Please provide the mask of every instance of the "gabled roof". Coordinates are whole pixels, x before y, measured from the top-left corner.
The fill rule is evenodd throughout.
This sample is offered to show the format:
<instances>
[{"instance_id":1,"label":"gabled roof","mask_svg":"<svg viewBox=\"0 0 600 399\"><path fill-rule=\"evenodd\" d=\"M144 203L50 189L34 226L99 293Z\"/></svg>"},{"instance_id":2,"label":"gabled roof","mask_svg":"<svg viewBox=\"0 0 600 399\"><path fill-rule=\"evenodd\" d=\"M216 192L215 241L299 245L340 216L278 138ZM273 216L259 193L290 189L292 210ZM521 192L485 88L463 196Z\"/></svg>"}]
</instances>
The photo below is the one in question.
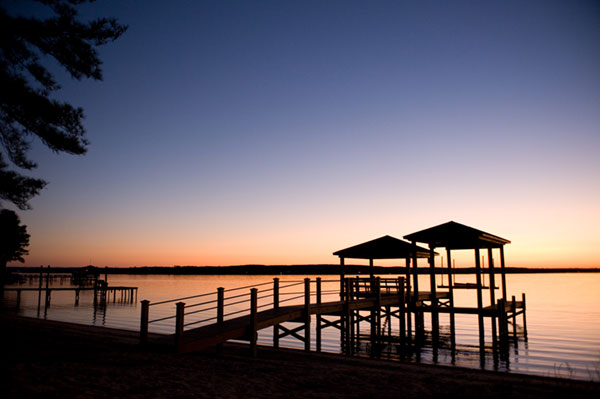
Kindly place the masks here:
<instances>
[{"instance_id":1,"label":"gabled roof","mask_svg":"<svg viewBox=\"0 0 600 399\"><path fill-rule=\"evenodd\" d=\"M369 259L403 259L412 257L413 247L411 243L387 235L382 237L332 253L342 258ZM429 250L417 246L417 257L424 258L429 257Z\"/></svg>"},{"instance_id":2,"label":"gabled roof","mask_svg":"<svg viewBox=\"0 0 600 399\"><path fill-rule=\"evenodd\" d=\"M444 247L450 249L463 249L488 248L498 248L511 242L505 239L485 232L453 221L403 236L406 240L429 244L435 247Z\"/></svg>"}]
</instances>

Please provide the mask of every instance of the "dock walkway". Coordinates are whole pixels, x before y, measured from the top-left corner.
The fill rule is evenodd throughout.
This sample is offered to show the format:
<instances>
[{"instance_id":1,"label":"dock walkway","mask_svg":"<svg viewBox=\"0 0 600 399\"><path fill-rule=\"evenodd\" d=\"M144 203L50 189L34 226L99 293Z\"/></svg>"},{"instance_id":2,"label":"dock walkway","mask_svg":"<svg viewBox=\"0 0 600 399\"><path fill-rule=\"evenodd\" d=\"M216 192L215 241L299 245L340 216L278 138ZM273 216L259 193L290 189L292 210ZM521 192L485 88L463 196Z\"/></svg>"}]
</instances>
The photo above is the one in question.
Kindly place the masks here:
<instances>
[{"instance_id":1,"label":"dock walkway","mask_svg":"<svg viewBox=\"0 0 600 399\"><path fill-rule=\"evenodd\" d=\"M303 297L305 303L280 306L280 298L287 294L280 288L278 279L274 279L272 288L255 287L250 289L250 294L234 294L227 299L235 301L226 304L225 290L219 288L216 300L206 300L207 294L165 301L151 304L147 301L142 301L140 336L142 342L147 342L148 324L175 318L175 333L170 337L178 352L197 351L220 345L229 340L250 340L252 353L256 351L257 331L273 327L273 346L278 347L279 338L291 336L303 342L307 351L311 350L311 323L314 323L316 351L320 350L322 328L333 327L339 329L344 344L351 347L359 337L358 322L367 320L370 324L372 338L382 335L382 314L390 320L393 316L399 320L400 341L408 343L411 339L410 314L419 315L429 312L459 314L472 314L501 320L499 334L501 339L508 334L507 321L524 312L524 302L500 303L482 309L449 306L449 292L405 292L404 279L364 279L358 278L346 278L346 290L321 291L321 278L314 281L304 279L304 292L291 292L297 302ZM149 320L150 306L176 302L176 315ZM225 308L229 305L237 305L241 303L249 305L244 311L236 310L226 315ZM188 321L187 317L207 311L205 319ZM338 299L322 302L323 294L336 295ZM290 322L301 323L297 328L287 328L281 324ZM283 282L285 288L297 286L303 282ZM271 303L259 305L258 299L273 298ZM187 305L182 300L197 299L203 302ZM420 333L415 322L415 339ZM335 316L336 320L327 320L323 316ZM371 313L364 316L361 311ZM317 285L311 290L311 284ZM197 327L190 326L203 323ZM259 310L266 307L270 309Z\"/></svg>"}]
</instances>

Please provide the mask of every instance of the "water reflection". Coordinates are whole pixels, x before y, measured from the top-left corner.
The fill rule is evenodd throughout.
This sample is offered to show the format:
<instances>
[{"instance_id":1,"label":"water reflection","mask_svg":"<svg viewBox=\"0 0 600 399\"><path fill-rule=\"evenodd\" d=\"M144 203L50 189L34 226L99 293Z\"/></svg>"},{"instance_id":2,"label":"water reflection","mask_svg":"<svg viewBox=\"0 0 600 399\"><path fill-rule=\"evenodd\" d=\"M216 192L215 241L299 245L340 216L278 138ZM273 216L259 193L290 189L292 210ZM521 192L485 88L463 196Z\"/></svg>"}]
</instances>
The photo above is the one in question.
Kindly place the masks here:
<instances>
[{"instance_id":1,"label":"water reflection","mask_svg":"<svg viewBox=\"0 0 600 399\"><path fill-rule=\"evenodd\" d=\"M456 315L456 350L452 351L452 343L448 341L448 319L441 318L440 346L436 349L425 347L418 350L403 350L393 343L376 348L375 355L382 357L396 358L415 362L443 364L503 371L511 371L531 374L600 380L600 303L600 274L550 274L508 275L508 285L513 292L526 292L528 301L527 318L528 342L519 341L517 345L511 345L510 353L494 355L493 347L486 351L483 363L479 353L477 317L466 315ZM139 301L129 304L107 303L102 307L95 307L92 294L88 291L81 291L78 307L74 305L73 293L67 294L53 293L50 307L45 307L43 296L36 291L32 293L22 293L19 313L26 316L98 325L133 330L139 330ZM272 276L122 276L110 275L110 285L139 287L139 299L147 299L154 302L179 296L183 297L205 292L215 292L218 287L232 288L252 285L271 280ZM322 331L322 351L343 352L338 329L327 328ZM358 355L371 356L371 343L367 340L360 340L360 345L354 350ZM174 330L174 324L166 322L153 326L152 332L172 334ZM259 343L269 345L273 342L271 328L259 332ZM303 347L303 343L291 338L282 338L279 346L299 348ZM466 293L456 292L455 300L457 304L473 302ZM16 294L8 291L5 295L5 306L16 306ZM300 281L305 276L278 276L284 281ZM35 281L25 285L36 289L40 284ZM430 332L430 323L425 319L425 329ZM360 326L360 331L369 332L365 324ZM335 289L339 288L339 283L331 285ZM425 340L431 340L430 336L426 333ZM491 342L491 337L486 336L486 342ZM395 330L392 322L392 336ZM332 279L330 275L322 279Z\"/></svg>"}]
</instances>

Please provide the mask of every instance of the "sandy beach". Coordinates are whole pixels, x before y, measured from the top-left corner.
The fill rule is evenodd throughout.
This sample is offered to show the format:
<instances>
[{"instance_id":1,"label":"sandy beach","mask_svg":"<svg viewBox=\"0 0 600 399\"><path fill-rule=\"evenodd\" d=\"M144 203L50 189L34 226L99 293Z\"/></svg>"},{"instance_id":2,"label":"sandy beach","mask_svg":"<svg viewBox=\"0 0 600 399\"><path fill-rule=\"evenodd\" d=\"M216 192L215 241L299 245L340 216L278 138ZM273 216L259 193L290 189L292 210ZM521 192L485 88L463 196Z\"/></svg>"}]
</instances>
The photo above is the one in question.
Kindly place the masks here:
<instances>
[{"instance_id":1,"label":"sandy beach","mask_svg":"<svg viewBox=\"0 0 600 399\"><path fill-rule=\"evenodd\" d=\"M223 354L205 353L175 354L160 346L143 348L138 345L136 333L105 328L18 317L3 311L0 315L4 332L2 366L5 379L4 392L8 397L81 398L127 397L132 398L305 398L432 398L441 396L469 398L542 398L557 397L582 398L598 397L600 390L598 383L492 372L452 367L413 364L286 350L275 351L268 348L260 348L258 358L251 358L243 345L226 345Z\"/></svg>"}]
</instances>

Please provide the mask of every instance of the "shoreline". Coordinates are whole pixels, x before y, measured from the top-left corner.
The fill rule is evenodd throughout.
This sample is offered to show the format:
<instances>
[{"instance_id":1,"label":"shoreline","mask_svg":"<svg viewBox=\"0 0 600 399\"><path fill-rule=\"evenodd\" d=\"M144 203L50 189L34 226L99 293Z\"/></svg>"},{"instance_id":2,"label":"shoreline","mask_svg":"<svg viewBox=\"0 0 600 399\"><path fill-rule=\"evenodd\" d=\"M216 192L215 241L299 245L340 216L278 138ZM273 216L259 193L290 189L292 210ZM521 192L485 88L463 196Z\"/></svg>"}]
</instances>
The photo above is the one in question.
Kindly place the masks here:
<instances>
[{"instance_id":1,"label":"shoreline","mask_svg":"<svg viewBox=\"0 0 600 399\"><path fill-rule=\"evenodd\" d=\"M76 267L49 267L10 266L6 269L13 273L37 274L42 273L72 273L82 275L153 275L252 275L260 276L265 275L309 275L313 276L324 275L340 276L340 265L326 264L315 264L313 265L244 265L222 266L154 266L128 267L98 267L94 266ZM493 274L498 275L503 274L536 274L559 273L600 273L600 268L543 268L507 267L503 269L495 268ZM377 275L402 275L406 274L406 268L401 266L373 266L373 272ZM344 265L345 274L369 275L371 271L368 265ZM477 271L475 267L452 268L453 274L475 274ZM416 273L420 275L427 275L431 273L430 267L419 267ZM449 272L444 268L436 268L435 274L445 275Z\"/></svg>"},{"instance_id":2,"label":"shoreline","mask_svg":"<svg viewBox=\"0 0 600 399\"><path fill-rule=\"evenodd\" d=\"M2 366L7 377L7 393L12 397L22 396L99 397L127 396L136 398L157 397L255 398L298 397L330 398L335 397L398 397L433 398L441 395L458 396L466 398L542 398L562 396L573 398L596 397L600 392L600 383L463 368L459 367L398 362L324 353L308 353L291 349L275 350L269 347L259 347L258 358L248 357L248 346L241 344L225 344L223 353L218 355L213 352L181 354L171 353L165 346L157 345L141 348L137 342L137 332L22 317L3 310L0 317L5 330Z\"/></svg>"}]
</instances>

